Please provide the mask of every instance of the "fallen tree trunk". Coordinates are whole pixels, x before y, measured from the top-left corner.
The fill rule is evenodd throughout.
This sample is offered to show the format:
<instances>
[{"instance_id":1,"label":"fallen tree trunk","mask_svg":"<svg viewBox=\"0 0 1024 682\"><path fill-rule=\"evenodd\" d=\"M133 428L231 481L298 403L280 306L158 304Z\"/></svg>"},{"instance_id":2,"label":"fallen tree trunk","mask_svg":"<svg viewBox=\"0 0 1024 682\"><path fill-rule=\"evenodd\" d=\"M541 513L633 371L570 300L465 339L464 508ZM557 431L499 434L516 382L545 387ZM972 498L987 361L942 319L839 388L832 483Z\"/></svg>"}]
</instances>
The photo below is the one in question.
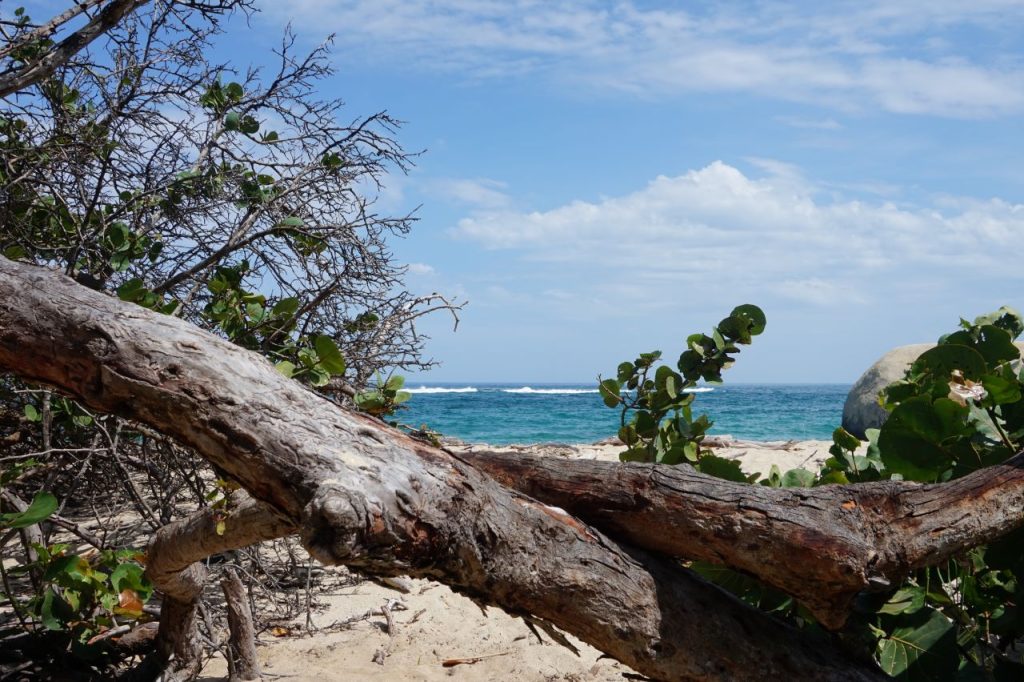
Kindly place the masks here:
<instances>
[{"instance_id":1,"label":"fallen tree trunk","mask_svg":"<svg viewBox=\"0 0 1024 682\"><path fill-rule=\"evenodd\" d=\"M0 367L23 378L56 386L96 409L144 422L190 446L300 528L304 545L316 559L379 575L407 575L437 579L480 601L547 620L645 674L660 680L871 680L883 677L871 664L852 660L827 640L813 639L747 606L667 560L623 548L569 515L508 489L445 452L413 440L369 418L347 412L277 373L266 360L178 320L93 292L56 273L0 259Z\"/></svg>"},{"instance_id":2,"label":"fallen tree trunk","mask_svg":"<svg viewBox=\"0 0 1024 682\"><path fill-rule=\"evenodd\" d=\"M1003 536L1024 523L1024 452L1000 464L943 484L926 485L897 481L801 488L774 488L730 482L698 473L690 467L559 459L519 453L475 450L455 455L505 484L548 504L556 505L628 543L678 557L710 561L744 571L799 599L825 626L836 630L845 623L853 598L862 591L884 589L899 583L912 569L938 564L965 550Z\"/></svg>"}]
</instances>

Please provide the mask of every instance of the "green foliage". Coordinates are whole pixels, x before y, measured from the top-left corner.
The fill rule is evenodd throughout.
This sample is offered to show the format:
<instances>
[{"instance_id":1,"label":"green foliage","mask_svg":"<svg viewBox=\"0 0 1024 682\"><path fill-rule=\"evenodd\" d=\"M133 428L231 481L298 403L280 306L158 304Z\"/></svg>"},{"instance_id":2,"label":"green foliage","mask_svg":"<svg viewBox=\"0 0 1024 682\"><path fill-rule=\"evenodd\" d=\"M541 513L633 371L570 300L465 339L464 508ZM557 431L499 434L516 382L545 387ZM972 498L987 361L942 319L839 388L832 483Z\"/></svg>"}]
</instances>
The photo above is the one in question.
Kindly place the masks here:
<instances>
[{"instance_id":1,"label":"green foliage","mask_svg":"<svg viewBox=\"0 0 1024 682\"><path fill-rule=\"evenodd\" d=\"M141 562L142 554L133 549L93 551L89 554L70 553L67 543L48 546L32 545L38 558L32 564L16 567L11 574L32 572L40 577L39 589L23 606L25 611L37 620L44 629L65 638L74 655L87 660L96 658L103 653L105 642L95 637L116 624L114 619L136 619L143 616L143 606L153 593L153 587L145 577ZM0 514L0 530L22 528L40 523L52 516L58 507L58 501L52 494L41 491L24 511ZM0 478L0 484L8 484L22 468L33 466L35 462L25 462L13 471L7 470Z\"/></svg>"},{"instance_id":2,"label":"green foliage","mask_svg":"<svg viewBox=\"0 0 1024 682\"><path fill-rule=\"evenodd\" d=\"M776 487L804 487L894 479L924 482L946 481L1002 461L1024 447L1024 364L1013 341L1024 332L1024 317L1006 307L961 325L913 363L902 380L886 388L879 401L892 413L881 429L868 429L866 444L839 427L834 431L830 457L817 475L801 468L783 473L775 465L759 484ZM942 565L919 570L888 594L862 594L843 634L873 652L883 671L902 681L1024 680L1024 661L1018 651L1024 630L1024 529L1020 529L986 546L977 548ZM764 316L753 306L740 306L709 335L692 335L677 365L679 373L659 364L660 352L647 353L620 365L614 379L600 380L599 389L605 405L623 410L619 438L627 445L622 460L671 464L689 462L706 474L739 482L753 482L758 476L746 476L735 461L723 460L700 447L710 423L705 417L691 418L692 388L698 380L718 382L737 347L764 329ZM753 605L785 617L798 626L811 626L814 620L790 599L729 568L693 561L690 568Z\"/></svg>"},{"instance_id":3,"label":"green foliage","mask_svg":"<svg viewBox=\"0 0 1024 682\"><path fill-rule=\"evenodd\" d=\"M937 346L921 355L907 371L904 378L886 388L879 401L892 413L880 430L869 430L865 456L854 454L861 443L839 428L822 476L845 475L852 481L887 478L926 482L946 481L1001 461L1024 448L1024 372L1014 340L1024 331L1024 317L1007 307L971 321L961 320L960 329L941 338ZM1024 544L1024 530L1019 530L987 546L978 547L944 565L918 570L882 604L870 605L856 614L849 627L864 626L874 639L878 661L887 673L902 680L1020 680L1024 667L1014 645L1024 636L1024 618L1018 606L1024 596Z\"/></svg>"},{"instance_id":4,"label":"green foliage","mask_svg":"<svg viewBox=\"0 0 1024 682\"><path fill-rule=\"evenodd\" d=\"M754 305L743 305L736 308L712 330L711 334L694 334L689 337L676 365L678 372L660 362L662 355L660 351L641 353L633 362L625 361L618 366L615 378L599 379L599 391L605 406L621 409L621 426L617 435L628 448L619 456L623 461L652 462L667 464L690 463L702 471L731 480L747 481L752 479L741 472L737 464L713 456L700 447L712 423L704 414L694 419L691 406L695 396L692 390L700 380L711 383L720 383L723 371L733 364L735 355L741 351L736 344L750 344L753 336L764 331L766 321L763 312Z\"/></svg>"},{"instance_id":5,"label":"green foliage","mask_svg":"<svg viewBox=\"0 0 1024 682\"><path fill-rule=\"evenodd\" d=\"M94 659L104 654L106 641L96 636L120 622L142 618L145 604L152 595L153 587L145 577L141 562L143 555L135 549L107 550L85 554L70 553L68 544L60 544L47 547L35 546L39 561L31 567L40 571L43 585L40 593L28 600L27 611L47 630L65 637L73 653L84 660Z\"/></svg>"},{"instance_id":6,"label":"green foliage","mask_svg":"<svg viewBox=\"0 0 1024 682\"><path fill-rule=\"evenodd\" d=\"M0 530L22 528L36 524L50 517L56 510L58 506L57 500L51 493L41 492L36 495L30 505L24 511L0 514Z\"/></svg>"},{"instance_id":7,"label":"green foliage","mask_svg":"<svg viewBox=\"0 0 1024 682\"><path fill-rule=\"evenodd\" d=\"M407 401L412 397L412 393L402 390L404 383L404 377L397 375L393 375L384 382L378 375L376 387L356 394L354 400L356 407L362 411L377 417L382 417L394 414Z\"/></svg>"}]
</instances>

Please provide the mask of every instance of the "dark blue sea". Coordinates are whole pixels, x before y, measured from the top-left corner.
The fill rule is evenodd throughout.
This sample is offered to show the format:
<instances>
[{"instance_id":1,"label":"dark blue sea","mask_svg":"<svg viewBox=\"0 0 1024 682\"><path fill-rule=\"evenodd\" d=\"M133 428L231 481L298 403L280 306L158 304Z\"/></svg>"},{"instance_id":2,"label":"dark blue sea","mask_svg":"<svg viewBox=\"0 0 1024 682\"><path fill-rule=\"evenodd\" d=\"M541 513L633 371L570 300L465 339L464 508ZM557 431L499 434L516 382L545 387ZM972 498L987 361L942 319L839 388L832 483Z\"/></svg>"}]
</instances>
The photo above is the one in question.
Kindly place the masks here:
<instances>
[{"instance_id":1,"label":"dark blue sea","mask_svg":"<svg viewBox=\"0 0 1024 682\"><path fill-rule=\"evenodd\" d=\"M410 383L407 387L414 396L396 417L402 423L415 427L425 424L434 430L465 441L498 444L521 443L588 443L615 435L620 423L619 410L604 406L595 384L426 384ZM704 412L714 421L711 435L727 435L746 440L787 440L830 439L832 431L841 423L842 410L850 384L799 385L772 385L734 384L700 388L693 404L694 416Z\"/></svg>"}]
</instances>

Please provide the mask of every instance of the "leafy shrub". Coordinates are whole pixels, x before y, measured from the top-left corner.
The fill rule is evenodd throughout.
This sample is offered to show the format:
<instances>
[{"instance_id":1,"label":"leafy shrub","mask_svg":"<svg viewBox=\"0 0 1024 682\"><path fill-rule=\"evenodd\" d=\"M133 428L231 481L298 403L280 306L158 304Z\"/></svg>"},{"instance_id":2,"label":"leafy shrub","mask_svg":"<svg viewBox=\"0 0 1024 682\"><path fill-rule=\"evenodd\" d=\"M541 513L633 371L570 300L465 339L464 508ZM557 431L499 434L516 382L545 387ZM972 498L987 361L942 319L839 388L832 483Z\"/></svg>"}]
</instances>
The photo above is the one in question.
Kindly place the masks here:
<instances>
[{"instance_id":1,"label":"leafy shrub","mask_svg":"<svg viewBox=\"0 0 1024 682\"><path fill-rule=\"evenodd\" d=\"M615 379L601 380L600 391L606 405L623 410L619 437L628 447L620 456L622 460L671 464L688 463L703 472L720 478L777 487L807 487L893 479L931 483L948 481L1002 461L1024 449L1024 364L1014 342L1024 331L1024 316L1006 307L961 325L911 365L903 379L884 389L879 401L891 414L881 429L868 429L866 444L839 427L834 431L830 457L817 474L799 468L782 473L774 466L766 477L743 474L737 463L716 457L700 446L712 422L704 415L692 418L693 388L699 380L717 384L738 348L764 329L766 319L756 306L739 306L708 335L691 335L677 364L678 372L658 363L662 355L657 350L620 365ZM1024 679L1024 610L1024 528L989 545L977 547L941 565L918 570L887 593L861 595L842 635L853 647L869 650L886 673L898 679L912 681L992 680L999 682ZM753 605L775 613L802 627L814 627L813 618L789 597L729 568L693 561L690 568Z\"/></svg>"}]
</instances>

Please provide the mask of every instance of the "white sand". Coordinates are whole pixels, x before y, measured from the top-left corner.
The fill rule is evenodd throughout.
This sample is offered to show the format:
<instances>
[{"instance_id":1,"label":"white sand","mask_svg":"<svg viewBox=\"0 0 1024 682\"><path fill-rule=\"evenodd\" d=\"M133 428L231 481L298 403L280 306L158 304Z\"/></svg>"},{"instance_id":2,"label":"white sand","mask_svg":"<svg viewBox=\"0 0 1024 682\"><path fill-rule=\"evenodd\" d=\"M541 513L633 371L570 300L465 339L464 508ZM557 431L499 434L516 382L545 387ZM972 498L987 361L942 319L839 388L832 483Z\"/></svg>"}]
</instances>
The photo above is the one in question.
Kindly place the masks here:
<instances>
[{"instance_id":1,"label":"white sand","mask_svg":"<svg viewBox=\"0 0 1024 682\"><path fill-rule=\"evenodd\" d=\"M571 638L581 651L578 657L543 634L542 644L523 621L494 608L483 609L437 582L408 581L413 590L407 595L368 581L318 599L328 607L314 616L314 626L327 630L307 636L301 622L290 628L292 634L280 638L264 632L257 652L269 679L371 681L495 680L536 681L621 681L629 668L601 656L598 651ZM743 470L767 475L773 463L782 471L802 466L814 472L828 456L829 441L762 443L729 441L714 450L720 456L739 459ZM580 446L531 446L526 449L550 456L616 461L621 446L588 445ZM344 629L329 629L332 623L358 617L390 601L395 599L402 605L392 610L395 625L393 635L386 634L386 617L378 615L358 620ZM204 669L205 680L226 680L226 664L216 657ZM471 659L479 656L479 661L445 668L442 664L446 659ZM522 446L509 446L520 451Z\"/></svg>"}]
</instances>

